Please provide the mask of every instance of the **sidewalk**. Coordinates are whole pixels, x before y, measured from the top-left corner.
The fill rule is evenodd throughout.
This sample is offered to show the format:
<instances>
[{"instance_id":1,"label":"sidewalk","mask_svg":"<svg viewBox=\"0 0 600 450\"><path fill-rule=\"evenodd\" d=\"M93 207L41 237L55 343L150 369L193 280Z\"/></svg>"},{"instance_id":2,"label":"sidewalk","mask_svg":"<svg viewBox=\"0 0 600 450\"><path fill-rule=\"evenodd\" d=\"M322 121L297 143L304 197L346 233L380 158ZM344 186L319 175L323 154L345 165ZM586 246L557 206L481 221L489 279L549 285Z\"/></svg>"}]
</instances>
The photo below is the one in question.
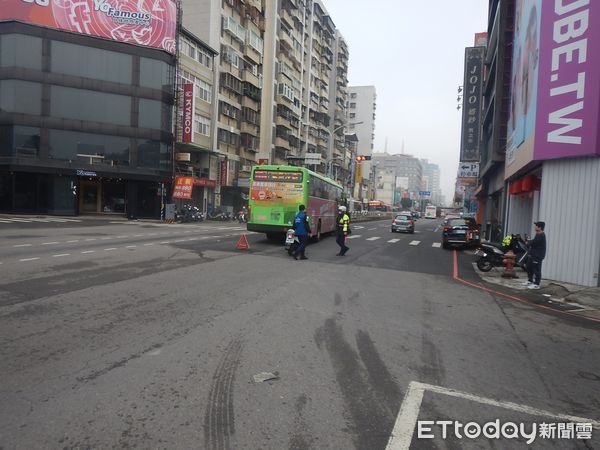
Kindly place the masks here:
<instances>
[{"instance_id":1,"label":"sidewalk","mask_svg":"<svg viewBox=\"0 0 600 450\"><path fill-rule=\"evenodd\" d=\"M529 289L521 283L528 281L526 272L519 268L515 268L516 279L502 277L503 268L494 268L489 272L481 272L473 262L474 270L484 282L503 286L518 292L519 296L536 304L594 319L600 319L600 287L589 287L542 279L539 291Z\"/></svg>"}]
</instances>

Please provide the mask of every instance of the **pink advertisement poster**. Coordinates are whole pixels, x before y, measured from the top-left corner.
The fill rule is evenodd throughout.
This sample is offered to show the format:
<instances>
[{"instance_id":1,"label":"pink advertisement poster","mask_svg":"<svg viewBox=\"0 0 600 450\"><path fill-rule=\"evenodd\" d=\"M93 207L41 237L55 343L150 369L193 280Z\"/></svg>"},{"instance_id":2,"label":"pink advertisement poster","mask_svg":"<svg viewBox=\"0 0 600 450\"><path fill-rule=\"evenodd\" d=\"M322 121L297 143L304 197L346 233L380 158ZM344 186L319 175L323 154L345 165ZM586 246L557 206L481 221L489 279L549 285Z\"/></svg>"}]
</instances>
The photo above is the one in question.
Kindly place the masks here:
<instances>
[{"instance_id":1,"label":"pink advertisement poster","mask_svg":"<svg viewBox=\"0 0 600 450\"><path fill-rule=\"evenodd\" d=\"M176 33L177 11L175 3L171 0L0 0L0 21L15 20L27 23L124 42L161 49L173 54L176 52Z\"/></svg>"}]
</instances>

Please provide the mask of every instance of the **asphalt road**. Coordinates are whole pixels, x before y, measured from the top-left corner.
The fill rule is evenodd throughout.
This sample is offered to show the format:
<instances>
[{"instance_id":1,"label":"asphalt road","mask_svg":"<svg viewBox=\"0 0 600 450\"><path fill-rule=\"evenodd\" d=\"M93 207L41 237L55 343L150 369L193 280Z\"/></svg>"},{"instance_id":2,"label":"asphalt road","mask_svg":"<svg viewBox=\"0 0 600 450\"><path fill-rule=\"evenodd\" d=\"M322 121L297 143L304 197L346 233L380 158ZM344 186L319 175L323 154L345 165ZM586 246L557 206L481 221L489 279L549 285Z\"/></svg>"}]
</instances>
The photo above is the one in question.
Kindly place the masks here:
<instances>
[{"instance_id":1,"label":"asphalt road","mask_svg":"<svg viewBox=\"0 0 600 450\"><path fill-rule=\"evenodd\" d=\"M3 222L0 215L0 448L34 449L39 448L315 449L600 448L600 428L587 435L587 423L600 427L600 341L597 325L503 298L454 281L454 270L475 281L472 250L459 251L454 265L453 251L440 249L439 220L418 220L415 234L392 234L387 221L354 224L348 255L339 258L333 236L307 247L307 262L290 259L281 246L257 234L249 234L250 250L235 250L235 244L244 227L236 223L166 224L83 219L79 222ZM441 420L505 424L510 422L552 431L554 439L539 436L529 445L524 437L478 438L458 437L453 430L443 439L441 425L420 422ZM254 376L266 372L276 378L256 383Z\"/></svg>"}]
</instances>

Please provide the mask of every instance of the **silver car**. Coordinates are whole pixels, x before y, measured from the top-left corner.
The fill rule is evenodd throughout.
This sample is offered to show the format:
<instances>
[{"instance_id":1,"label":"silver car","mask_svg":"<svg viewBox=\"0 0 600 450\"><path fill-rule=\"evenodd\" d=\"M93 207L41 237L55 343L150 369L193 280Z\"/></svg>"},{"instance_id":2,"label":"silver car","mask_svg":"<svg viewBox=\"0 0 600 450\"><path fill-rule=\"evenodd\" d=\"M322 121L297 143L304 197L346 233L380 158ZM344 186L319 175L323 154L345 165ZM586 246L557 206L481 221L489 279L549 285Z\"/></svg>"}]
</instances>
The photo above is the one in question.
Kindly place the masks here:
<instances>
[{"instance_id":1,"label":"silver car","mask_svg":"<svg viewBox=\"0 0 600 450\"><path fill-rule=\"evenodd\" d=\"M392 223L391 230L393 232L399 232L401 231L410 233L414 233L414 221L410 213L406 214L402 213L395 216Z\"/></svg>"}]
</instances>

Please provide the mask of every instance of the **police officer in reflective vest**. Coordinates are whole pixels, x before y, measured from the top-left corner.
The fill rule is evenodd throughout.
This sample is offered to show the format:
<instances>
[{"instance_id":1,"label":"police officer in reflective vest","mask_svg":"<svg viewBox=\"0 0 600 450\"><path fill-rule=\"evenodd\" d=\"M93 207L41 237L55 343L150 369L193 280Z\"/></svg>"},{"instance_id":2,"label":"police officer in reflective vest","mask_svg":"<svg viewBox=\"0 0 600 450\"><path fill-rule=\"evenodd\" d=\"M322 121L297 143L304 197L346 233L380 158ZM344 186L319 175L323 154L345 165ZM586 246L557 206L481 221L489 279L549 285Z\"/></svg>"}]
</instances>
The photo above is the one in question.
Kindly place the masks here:
<instances>
[{"instance_id":1,"label":"police officer in reflective vest","mask_svg":"<svg viewBox=\"0 0 600 450\"><path fill-rule=\"evenodd\" d=\"M340 251L336 256L344 256L349 249L346 245L346 238L350 233L350 217L346 213L346 207L340 205L338 209L339 213L336 220L337 228L337 233L336 242L340 247Z\"/></svg>"}]
</instances>

